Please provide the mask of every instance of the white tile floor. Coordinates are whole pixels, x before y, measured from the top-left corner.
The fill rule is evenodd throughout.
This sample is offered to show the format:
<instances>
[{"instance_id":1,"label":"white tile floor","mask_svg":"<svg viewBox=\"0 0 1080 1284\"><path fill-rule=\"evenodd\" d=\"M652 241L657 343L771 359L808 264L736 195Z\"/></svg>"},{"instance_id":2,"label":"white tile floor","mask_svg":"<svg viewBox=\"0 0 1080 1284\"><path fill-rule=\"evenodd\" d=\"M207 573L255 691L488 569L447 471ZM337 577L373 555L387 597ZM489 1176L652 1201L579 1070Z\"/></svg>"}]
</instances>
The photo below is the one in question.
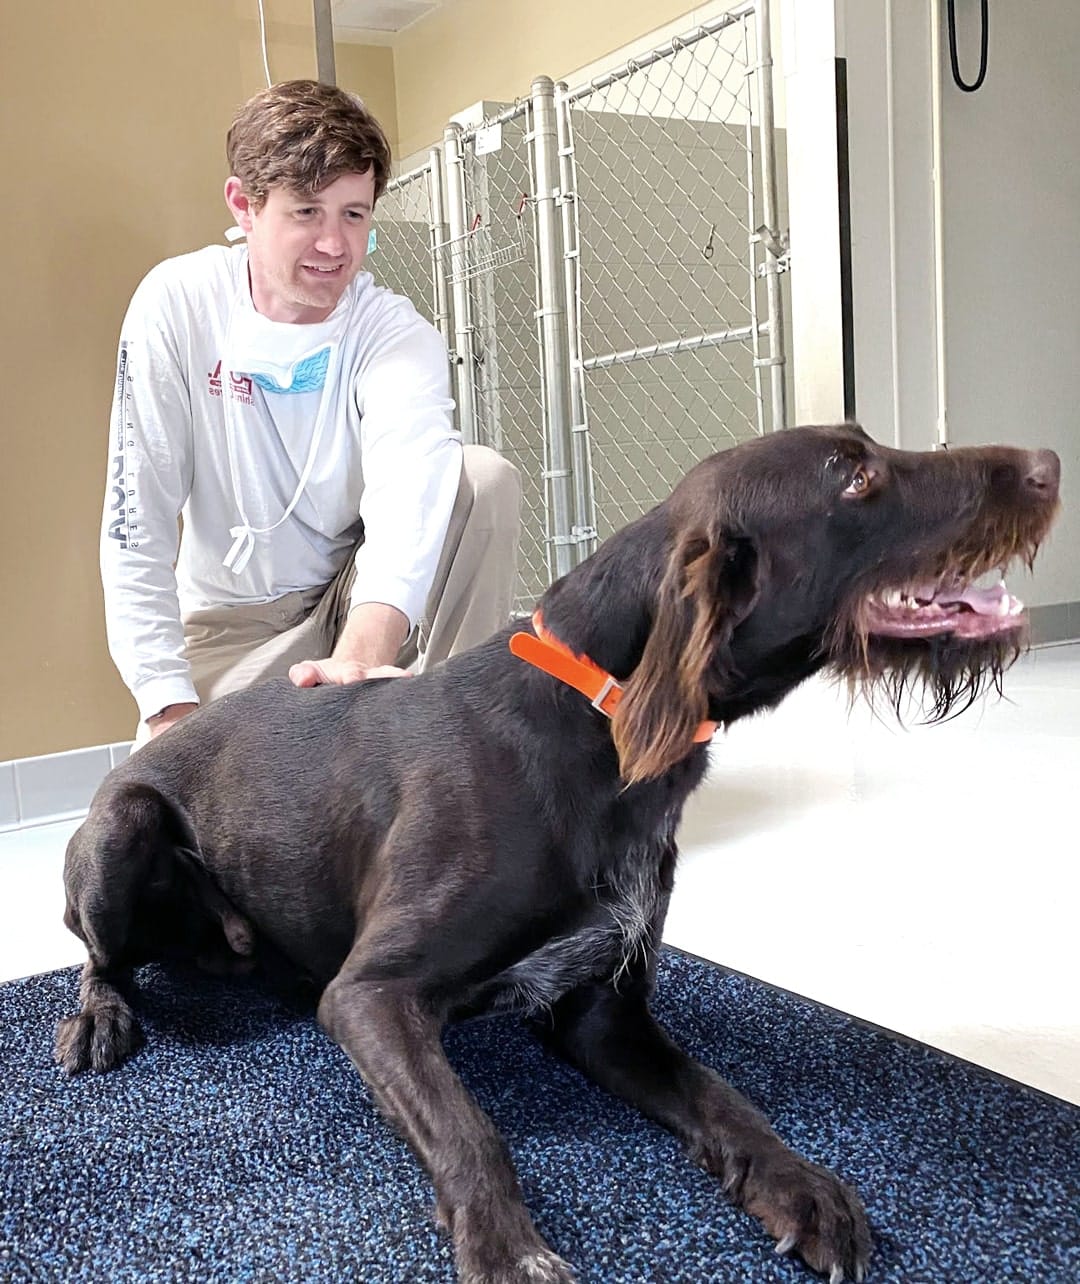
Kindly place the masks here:
<instances>
[{"instance_id":1,"label":"white tile floor","mask_svg":"<svg viewBox=\"0 0 1080 1284\"><path fill-rule=\"evenodd\" d=\"M903 730L887 715L875 721L863 705L848 715L846 697L821 683L806 684L772 715L736 725L714 748L709 784L692 798L682 831L683 858L665 936L671 943L941 1048L1080 1104L1080 1006L1076 928L1080 897L1076 804L1080 782L1080 645L1032 651L1006 675L1006 701L988 701L949 724Z\"/></svg>"},{"instance_id":2,"label":"white tile floor","mask_svg":"<svg viewBox=\"0 0 1080 1284\"><path fill-rule=\"evenodd\" d=\"M1006 676L1007 702L987 702L949 725L900 730L890 718L874 721L862 706L849 715L845 697L821 683L808 683L774 714L738 725L715 745L710 781L691 801L682 831L683 858L666 934L670 943L919 1039L1080 1104L1080 1002L1075 931L1080 898L1074 789L1080 788L1080 645L1033 651ZM61 866L64 846L77 821L0 835L0 981L82 961L82 947L62 926Z\"/></svg>"}]
</instances>

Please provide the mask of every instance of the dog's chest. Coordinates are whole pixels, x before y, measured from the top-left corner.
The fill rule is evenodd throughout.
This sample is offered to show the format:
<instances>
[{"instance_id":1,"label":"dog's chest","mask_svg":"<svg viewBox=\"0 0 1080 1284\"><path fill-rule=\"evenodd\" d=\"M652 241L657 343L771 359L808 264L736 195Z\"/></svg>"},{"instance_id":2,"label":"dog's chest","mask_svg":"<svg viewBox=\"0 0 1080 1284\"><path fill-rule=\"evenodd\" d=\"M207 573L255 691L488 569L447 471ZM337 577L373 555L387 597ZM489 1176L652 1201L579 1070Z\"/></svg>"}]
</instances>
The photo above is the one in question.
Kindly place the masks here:
<instances>
[{"instance_id":1,"label":"dog's chest","mask_svg":"<svg viewBox=\"0 0 1080 1284\"><path fill-rule=\"evenodd\" d=\"M484 989L480 1005L489 1012L516 1012L529 1015L545 1009L573 987L592 979L617 982L620 976L650 948L649 933L666 895L662 887L655 848L626 854L617 869L598 881L593 890L595 904L585 923L573 932L557 936L495 977Z\"/></svg>"}]
</instances>

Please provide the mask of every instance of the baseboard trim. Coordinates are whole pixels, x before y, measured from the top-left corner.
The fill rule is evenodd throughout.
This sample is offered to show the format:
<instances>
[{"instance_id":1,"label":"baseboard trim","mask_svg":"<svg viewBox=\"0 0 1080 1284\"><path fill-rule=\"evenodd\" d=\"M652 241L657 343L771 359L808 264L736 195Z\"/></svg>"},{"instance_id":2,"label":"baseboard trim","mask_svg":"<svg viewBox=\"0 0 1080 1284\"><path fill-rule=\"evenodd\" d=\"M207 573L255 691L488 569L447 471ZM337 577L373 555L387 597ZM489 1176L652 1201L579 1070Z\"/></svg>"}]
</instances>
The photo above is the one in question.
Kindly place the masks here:
<instances>
[{"instance_id":1,"label":"baseboard trim","mask_svg":"<svg viewBox=\"0 0 1080 1284\"><path fill-rule=\"evenodd\" d=\"M1071 601L1045 606L1033 607L1029 609L1031 640L1033 646L1080 641L1080 602Z\"/></svg>"},{"instance_id":2,"label":"baseboard trim","mask_svg":"<svg viewBox=\"0 0 1080 1284\"><path fill-rule=\"evenodd\" d=\"M0 762L0 832L22 829L79 817L86 813L94 793L108 772L128 756L132 742L128 741Z\"/></svg>"}]
</instances>

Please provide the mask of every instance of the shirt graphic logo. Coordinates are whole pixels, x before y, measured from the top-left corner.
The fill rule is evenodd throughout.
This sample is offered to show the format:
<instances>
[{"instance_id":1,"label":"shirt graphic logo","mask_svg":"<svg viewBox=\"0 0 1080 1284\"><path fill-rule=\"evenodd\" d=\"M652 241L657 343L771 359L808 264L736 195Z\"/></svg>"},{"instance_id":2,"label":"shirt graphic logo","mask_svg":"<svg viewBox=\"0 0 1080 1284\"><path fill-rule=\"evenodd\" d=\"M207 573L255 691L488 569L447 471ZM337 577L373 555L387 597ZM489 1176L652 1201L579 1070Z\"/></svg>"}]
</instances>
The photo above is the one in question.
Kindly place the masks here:
<instances>
[{"instance_id":1,"label":"shirt graphic logo","mask_svg":"<svg viewBox=\"0 0 1080 1284\"><path fill-rule=\"evenodd\" d=\"M253 404L253 383L250 377L229 371L230 398L245 404ZM220 397L222 393L222 364L219 359L213 371L209 372L208 379L209 391L211 395Z\"/></svg>"}]
</instances>

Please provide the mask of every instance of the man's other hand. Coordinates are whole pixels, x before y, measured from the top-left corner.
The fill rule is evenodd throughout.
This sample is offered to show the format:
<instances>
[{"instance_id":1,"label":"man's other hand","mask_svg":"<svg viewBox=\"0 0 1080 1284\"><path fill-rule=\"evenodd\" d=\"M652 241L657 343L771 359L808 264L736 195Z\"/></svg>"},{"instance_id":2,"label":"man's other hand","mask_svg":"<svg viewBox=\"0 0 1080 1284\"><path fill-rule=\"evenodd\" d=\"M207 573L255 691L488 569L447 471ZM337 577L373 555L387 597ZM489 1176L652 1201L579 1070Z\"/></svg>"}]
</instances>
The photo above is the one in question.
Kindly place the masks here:
<instances>
[{"instance_id":1,"label":"man's other hand","mask_svg":"<svg viewBox=\"0 0 1080 1284\"><path fill-rule=\"evenodd\" d=\"M157 714L145 720L151 737L153 739L181 719L197 709L199 704L186 702L173 704L168 706Z\"/></svg>"}]
</instances>

